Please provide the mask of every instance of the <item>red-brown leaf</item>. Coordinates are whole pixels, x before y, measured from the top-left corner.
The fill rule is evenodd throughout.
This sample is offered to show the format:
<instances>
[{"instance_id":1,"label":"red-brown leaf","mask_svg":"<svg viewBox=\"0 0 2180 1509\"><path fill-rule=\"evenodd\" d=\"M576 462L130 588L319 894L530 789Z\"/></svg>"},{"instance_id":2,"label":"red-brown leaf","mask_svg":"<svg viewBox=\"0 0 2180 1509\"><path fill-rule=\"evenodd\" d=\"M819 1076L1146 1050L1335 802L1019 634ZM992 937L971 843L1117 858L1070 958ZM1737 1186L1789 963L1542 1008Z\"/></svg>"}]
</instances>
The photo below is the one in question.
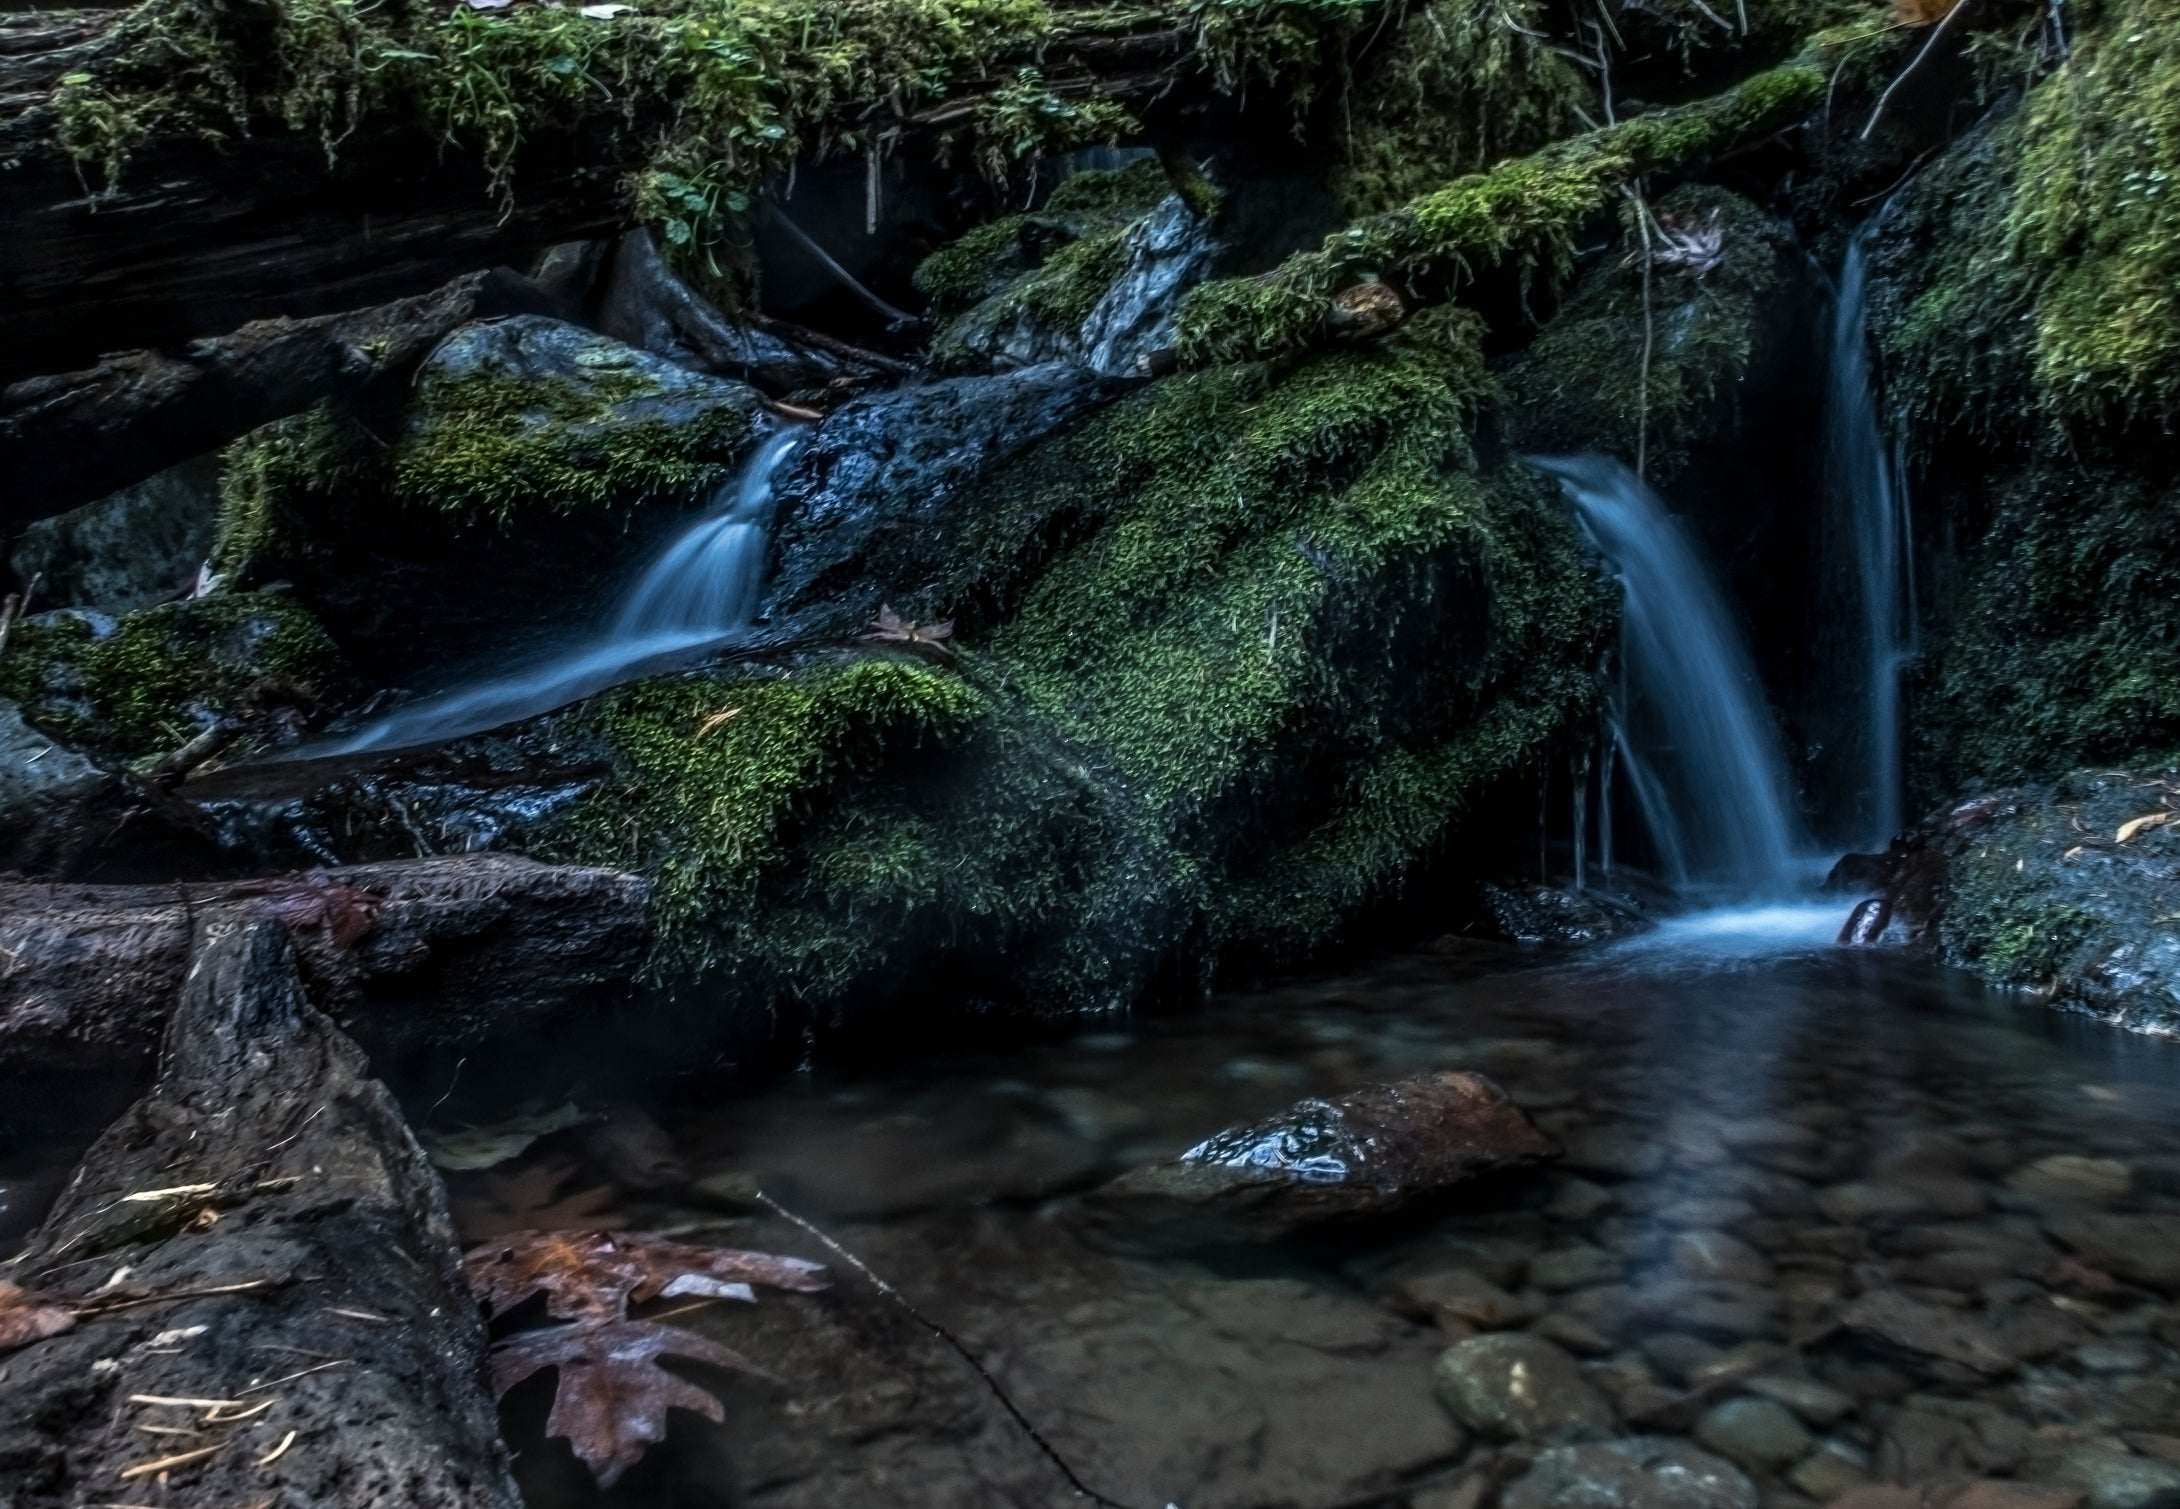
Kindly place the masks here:
<instances>
[{"instance_id":1,"label":"red-brown leaf","mask_svg":"<svg viewBox=\"0 0 2180 1509\"><path fill-rule=\"evenodd\" d=\"M73 1329L75 1317L71 1311L47 1301L43 1296L0 1280L0 1355Z\"/></svg>"},{"instance_id":2,"label":"red-brown leaf","mask_svg":"<svg viewBox=\"0 0 2180 1509\"><path fill-rule=\"evenodd\" d=\"M324 928L328 939L338 948L346 950L367 935L376 925L382 901L378 896L335 879L322 869L299 874L261 879L236 887L236 894L265 896L275 916L288 927L298 929Z\"/></svg>"},{"instance_id":3,"label":"red-brown leaf","mask_svg":"<svg viewBox=\"0 0 2180 1509\"><path fill-rule=\"evenodd\" d=\"M650 1321L588 1320L581 1323L522 1332L496 1347L491 1358L493 1387L499 1396L543 1368L557 1368L554 1402L546 1424L547 1435L565 1438L602 1486L610 1486L666 1433L666 1411L679 1406L719 1422L723 1408L710 1393L659 1366L656 1359L663 1354L769 1377L764 1370L728 1347L692 1332Z\"/></svg>"},{"instance_id":4,"label":"red-brown leaf","mask_svg":"<svg viewBox=\"0 0 2180 1509\"><path fill-rule=\"evenodd\" d=\"M563 1320L610 1319L625 1315L627 1305L655 1299L677 1279L687 1276L811 1293L827 1287L823 1266L798 1259L735 1249L702 1247L641 1233L594 1231L522 1231L472 1249L463 1259L469 1285L489 1314L503 1312L543 1293L548 1313Z\"/></svg>"}]
</instances>

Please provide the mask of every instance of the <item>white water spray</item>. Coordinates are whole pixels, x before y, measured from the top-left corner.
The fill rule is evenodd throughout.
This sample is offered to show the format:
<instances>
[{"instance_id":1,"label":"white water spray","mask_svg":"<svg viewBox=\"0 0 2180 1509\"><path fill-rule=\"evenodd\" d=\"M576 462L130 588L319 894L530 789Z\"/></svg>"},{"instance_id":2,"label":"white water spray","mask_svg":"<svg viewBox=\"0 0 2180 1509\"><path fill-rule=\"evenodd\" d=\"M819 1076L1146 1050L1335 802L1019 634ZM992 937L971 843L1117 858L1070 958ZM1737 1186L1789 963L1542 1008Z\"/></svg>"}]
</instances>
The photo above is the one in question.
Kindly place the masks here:
<instances>
[{"instance_id":1,"label":"white water spray","mask_svg":"<svg viewBox=\"0 0 2180 1509\"><path fill-rule=\"evenodd\" d=\"M1728 887L1742 895L1784 894L1800 881L1804 847L1780 753L1751 663L1721 599L1693 546L1660 499L1626 466L1601 456L1531 459L1531 464L1558 479L1623 589L1622 657L1628 683L1617 755L1659 854L1678 882Z\"/></svg>"},{"instance_id":2,"label":"white water spray","mask_svg":"<svg viewBox=\"0 0 2180 1509\"><path fill-rule=\"evenodd\" d=\"M719 643L747 625L757 605L773 508L773 478L802 436L790 428L765 438L736 478L719 489L712 509L677 536L625 593L596 640L508 675L430 696L403 707L337 744L299 751L305 757L421 747L540 715L650 670L667 668L691 651Z\"/></svg>"}]
</instances>

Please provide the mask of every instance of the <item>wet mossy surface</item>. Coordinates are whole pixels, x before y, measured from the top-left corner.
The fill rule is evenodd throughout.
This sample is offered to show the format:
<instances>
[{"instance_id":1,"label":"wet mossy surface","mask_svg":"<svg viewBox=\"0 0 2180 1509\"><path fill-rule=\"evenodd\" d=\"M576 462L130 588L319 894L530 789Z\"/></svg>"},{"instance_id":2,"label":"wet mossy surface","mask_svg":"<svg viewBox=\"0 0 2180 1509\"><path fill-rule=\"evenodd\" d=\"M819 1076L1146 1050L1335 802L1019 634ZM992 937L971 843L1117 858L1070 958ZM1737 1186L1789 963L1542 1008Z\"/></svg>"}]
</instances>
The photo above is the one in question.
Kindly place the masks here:
<instances>
[{"instance_id":1,"label":"wet mossy surface","mask_svg":"<svg viewBox=\"0 0 2180 1509\"><path fill-rule=\"evenodd\" d=\"M1560 507L1526 475L1478 461L1467 437L1489 386L1470 321L1452 316L1420 326L1399 349L1173 377L1147 386L980 481L954 506L965 522L899 607L913 621L953 614L960 649L944 661L885 658L654 684L608 697L591 716L618 754L622 786L594 802L568 837L572 855L640 866L659 877L663 975L715 969L734 994L791 995L820 1013L947 982L1005 1009L1043 1013L1112 1010L1208 977L1222 957L1290 958L1322 942L1456 828L1472 799L1590 711L1609 604Z\"/></svg>"}]
</instances>

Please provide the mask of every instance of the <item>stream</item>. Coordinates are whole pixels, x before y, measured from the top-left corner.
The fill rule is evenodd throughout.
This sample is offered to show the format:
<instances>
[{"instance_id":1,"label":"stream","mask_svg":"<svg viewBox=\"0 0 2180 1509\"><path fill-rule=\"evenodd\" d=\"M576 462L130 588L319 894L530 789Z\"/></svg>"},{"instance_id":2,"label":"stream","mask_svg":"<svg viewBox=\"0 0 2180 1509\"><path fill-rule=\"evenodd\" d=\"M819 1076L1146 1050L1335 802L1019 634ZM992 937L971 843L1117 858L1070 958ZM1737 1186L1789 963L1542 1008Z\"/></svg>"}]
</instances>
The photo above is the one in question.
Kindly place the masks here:
<instances>
[{"instance_id":1,"label":"stream","mask_svg":"<svg viewBox=\"0 0 2180 1509\"><path fill-rule=\"evenodd\" d=\"M1537 1462L1560 1486L1534 1503L1743 1509L1827 1501L1867 1478L1922 1484L2008 1476L2091 1488L2093 1505L2140 1505L2180 1481L2180 1046L2106 1029L1888 953L1833 948L1838 907L1698 914L1574 962L1541 961L1456 938L1258 991L1228 994L1200 1015L1083 1032L1046 1045L817 1069L745 1099L660 1113L694 1189L761 1188L832 1235L964 1345L1091 1489L1122 1505L1213 1509L1379 1503L1445 1509ZM775 1376L726 1380L726 1426L693 1428L614 1491L614 1503L1017 1506L1080 1502L965 1363L862 1279L845 1272L835 1294L712 1308L687 1318ZM1267 1241L1192 1246L1156 1228L1088 1219L1084 1194L1108 1178L1295 1101L1447 1067L1489 1074L1567 1151L1555 1165L1478 1182L1400 1215ZM1538 1436L1510 1441L1459 1424L1439 1398L1449 1345L1486 1332L1524 1335L1537 1348ZM634 1224L839 1262L796 1227L623 1187L591 1199ZM457 1218L484 1229L514 1189L552 1190L553 1153L452 1181ZM518 1466L534 1504L590 1502L560 1443L524 1437L517 1408ZM1636 1455L1703 1469L1630 1486L1621 1448L1548 1445L1564 1436L1645 1443Z\"/></svg>"}]
</instances>

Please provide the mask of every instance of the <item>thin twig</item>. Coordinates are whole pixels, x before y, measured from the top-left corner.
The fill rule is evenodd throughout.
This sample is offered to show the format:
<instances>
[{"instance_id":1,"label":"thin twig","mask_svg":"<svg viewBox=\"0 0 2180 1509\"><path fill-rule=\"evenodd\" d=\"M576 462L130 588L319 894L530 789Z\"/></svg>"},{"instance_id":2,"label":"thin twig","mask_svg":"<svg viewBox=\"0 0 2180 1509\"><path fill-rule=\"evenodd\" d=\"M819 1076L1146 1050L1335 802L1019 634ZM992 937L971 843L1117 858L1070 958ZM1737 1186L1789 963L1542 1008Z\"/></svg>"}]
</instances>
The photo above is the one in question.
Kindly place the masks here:
<instances>
[{"instance_id":1,"label":"thin twig","mask_svg":"<svg viewBox=\"0 0 2180 1509\"><path fill-rule=\"evenodd\" d=\"M1887 104L1902 83L1915 72L1932 50L1951 23L1969 4L1972 0L1955 0L1954 4L1932 29L1923 46L1909 63L1882 93L1858 139L1867 141L1877 125Z\"/></svg>"},{"instance_id":2,"label":"thin twig","mask_svg":"<svg viewBox=\"0 0 2180 1509\"><path fill-rule=\"evenodd\" d=\"M1639 480L1647 480L1647 437L1648 393L1654 346L1654 325L1652 299L1652 248L1648 207L1639 191L1630 186L1624 190L1635 208L1638 230L1642 240L1641 296L1643 320L1643 339L1638 388L1638 441L1635 470Z\"/></svg>"},{"instance_id":3,"label":"thin twig","mask_svg":"<svg viewBox=\"0 0 2180 1509\"><path fill-rule=\"evenodd\" d=\"M844 268L775 203L771 206L772 216L804 250L808 252L851 292L874 311L896 326L913 326L921 323L919 317L893 306L869 289Z\"/></svg>"}]
</instances>

